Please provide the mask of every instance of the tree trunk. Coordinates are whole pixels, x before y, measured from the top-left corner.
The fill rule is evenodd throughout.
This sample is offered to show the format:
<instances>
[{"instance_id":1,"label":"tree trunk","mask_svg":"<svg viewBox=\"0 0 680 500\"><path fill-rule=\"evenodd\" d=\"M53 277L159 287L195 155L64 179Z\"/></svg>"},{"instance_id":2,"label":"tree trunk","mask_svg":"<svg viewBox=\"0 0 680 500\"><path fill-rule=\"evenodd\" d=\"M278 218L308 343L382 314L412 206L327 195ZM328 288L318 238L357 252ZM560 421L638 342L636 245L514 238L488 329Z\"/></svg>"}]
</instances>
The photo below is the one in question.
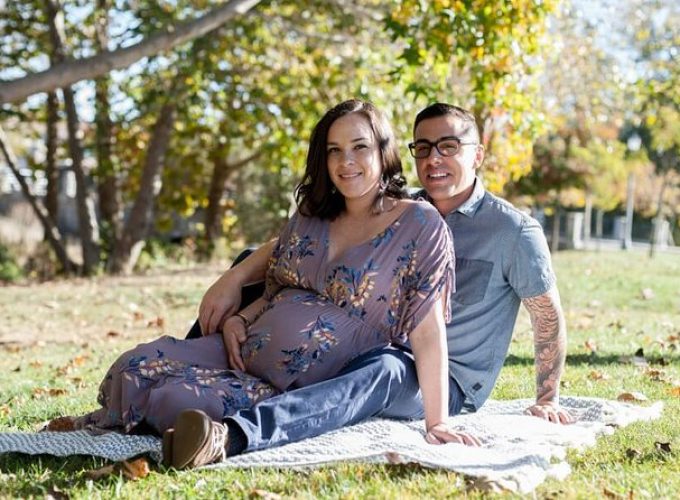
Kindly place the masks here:
<instances>
[{"instance_id":1,"label":"tree trunk","mask_svg":"<svg viewBox=\"0 0 680 500\"><path fill-rule=\"evenodd\" d=\"M598 208L596 211L596 225L595 229L597 241L597 250L600 250L601 241L603 237L603 214L604 216L603 210Z\"/></svg>"},{"instance_id":2,"label":"tree trunk","mask_svg":"<svg viewBox=\"0 0 680 500\"><path fill-rule=\"evenodd\" d=\"M242 15L256 5L260 0L232 0L214 9L198 19L171 26L137 44L112 51L107 51L88 58L64 61L44 71L6 82L0 84L0 104L22 100L31 95L64 87L85 79L92 79L118 69L124 69L144 57L152 56L203 35L217 28L238 15ZM47 0L48 4L55 0Z\"/></svg>"},{"instance_id":3,"label":"tree trunk","mask_svg":"<svg viewBox=\"0 0 680 500\"><path fill-rule=\"evenodd\" d=\"M205 225L206 257L211 256L215 241L222 233L222 219L224 215L224 205L221 203L224 192L226 182L233 173L242 168L255 159L260 156L261 152L256 152L247 157L232 163L228 163L225 158L228 152L222 151L215 155L213 174L211 180L208 197L208 205L206 209L204 224Z\"/></svg>"},{"instance_id":4,"label":"tree trunk","mask_svg":"<svg viewBox=\"0 0 680 500\"><path fill-rule=\"evenodd\" d=\"M79 221L79 233L81 241L83 257L83 273L88 276L95 272L99 263L98 232L94 203L88 189L86 176L83 167L83 151L80 141L79 121L73 92L70 87L63 87L62 91L67 118L68 142L76 184L76 198ZM50 35L53 46L53 62L59 62L65 59L64 35L61 29L63 25L63 13L57 0L45 0Z\"/></svg>"},{"instance_id":5,"label":"tree trunk","mask_svg":"<svg viewBox=\"0 0 680 500\"><path fill-rule=\"evenodd\" d=\"M53 250L65 274L71 274L77 267L72 263L68 257L60 234L49 214L45 208L39 204L37 197L33 194L25 179L20 173L13 154L9 147L4 131L0 125L0 148L10 169L16 178L24 195L33 209L41 223L45 233L45 237Z\"/></svg>"},{"instance_id":6,"label":"tree trunk","mask_svg":"<svg viewBox=\"0 0 680 500\"><path fill-rule=\"evenodd\" d=\"M584 216L584 233L583 231L584 246L588 248L591 238L592 213L593 211L593 199L592 193L590 189L586 189L585 199Z\"/></svg>"},{"instance_id":7,"label":"tree trunk","mask_svg":"<svg viewBox=\"0 0 680 500\"><path fill-rule=\"evenodd\" d=\"M659 227L663 219L662 215L664 194L668 183L668 178L667 174L663 174L662 183L657 200L656 214L653 220L649 251L649 257L653 258L655 254L657 242L657 233L660 229Z\"/></svg>"},{"instance_id":8,"label":"tree trunk","mask_svg":"<svg viewBox=\"0 0 680 500\"><path fill-rule=\"evenodd\" d=\"M562 211L561 207L558 202L556 202L554 210L552 232L551 242L550 249L551 253L556 253L559 249L560 232L561 224L561 215Z\"/></svg>"},{"instance_id":9,"label":"tree trunk","mask_svg":"<svg viewBox=\"0 0 680 500\"><path fill-rule=\"evenodd\" d=\"M174 123L176 105L174 101L170 101L162 107L150 141L138 193L128 218L125 224L121 238L117 241L109 263L109 271L118 274L123 273L127 274L131 272L144 245L153 221L153 205L159 188L160 178Z\"/></svg>"},{"instance_id":10,"label":"tree trunk","mask_svg":"<svg viewBox=\"0 0 680 500\"><path fill-rule=\"evenodd\" d=\"M623 241L622 242L622 248L628 250L632 250L632 235L634 211L635 176L634 176L633 172L629 172L627 180L626 209L626 215Z\"/></svg>"},{"instance_id":11,"label":"tree trunk","mask_svg":"<svg viewBox=\"0 0 680 500\"><path fill-rule=\"evenodd\" d=\"M110 77L106 75L95 80L95 114L96 132L95 143L97 162L97 185L99 200L100 215L107 228L106 239L109 244L120 238L122 222L122 199L113 160L112 142L113 126L110 117L110 106L109 97ZM99 52L107 51L108 44L108 6L109 0L97 0L97 9L95 13L95 44Z\"/></svg>"},{"instance_id":12,"label":"tree trunk","mask_svg":"<svg viewBox=\"0 0 680 500\"><path fill-rule=\"evenodd\" d=\"M45 199L45 207L51 218L55 223L58 219L59 170L57 164L58 132L58 96L51 91L47 96L46 148L45 172L47 183Z\"/></svg>"}]
</instances>

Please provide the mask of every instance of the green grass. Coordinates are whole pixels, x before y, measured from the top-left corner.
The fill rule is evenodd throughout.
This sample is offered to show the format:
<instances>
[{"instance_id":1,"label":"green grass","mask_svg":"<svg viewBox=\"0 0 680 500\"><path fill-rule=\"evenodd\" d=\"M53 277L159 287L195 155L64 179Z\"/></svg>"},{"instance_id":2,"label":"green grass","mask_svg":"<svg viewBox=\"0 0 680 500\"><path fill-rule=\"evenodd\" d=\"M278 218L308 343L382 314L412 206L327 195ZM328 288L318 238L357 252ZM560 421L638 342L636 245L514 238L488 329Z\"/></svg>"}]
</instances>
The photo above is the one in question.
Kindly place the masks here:
<instances>
[{"instance_id":1,"label":"green grass","mask_svg":"<svg viewBox=\"0 0 680 500\"><path fill-rule=\"evenodd\" d=\"M554 258L569 329L568 362L561 393L613 398L623 392L639 391L651 399L666 402L661 420L635 424L599 439L596 447L568 454L573 473L564 481L549 480L538 488L535 495L542 498L586 498L601 497L676 498L680 489L680 398L669 391L680 379L680 341L672 340L680 335L680 256L663 254L651 261L643 253L586 253L562 252ZM100 377L119 352L161 333L185 333L203 290L219 271L201 269L166 275L86 280L0 288L0 311L5 322L0 327L0 430L30 431L49 418L92 410ZM143 480L127 481L115 475L93 482L85 473L108 463L98 458L1 455L0 460L0 497L41 497L66 495L70 498L206 497L257 498L271 494L300 498L437 498L463 496L480 499L490 494L472 489L466 479L453 473L410 466L377 466L346 464L305 471L277 470L231 470L188 472L169 471L159 467ZM526 314L521 313L509 357L492 397L499 399L534 397L534 377L531 330ZM663 381L654 380L645 369L621 360L634 355L641 347L651 369L660 370ZM654 442L670 442L671 453L658 450ZM594 372L605 376L594 380Z\"/></svg>"}]
</instances>

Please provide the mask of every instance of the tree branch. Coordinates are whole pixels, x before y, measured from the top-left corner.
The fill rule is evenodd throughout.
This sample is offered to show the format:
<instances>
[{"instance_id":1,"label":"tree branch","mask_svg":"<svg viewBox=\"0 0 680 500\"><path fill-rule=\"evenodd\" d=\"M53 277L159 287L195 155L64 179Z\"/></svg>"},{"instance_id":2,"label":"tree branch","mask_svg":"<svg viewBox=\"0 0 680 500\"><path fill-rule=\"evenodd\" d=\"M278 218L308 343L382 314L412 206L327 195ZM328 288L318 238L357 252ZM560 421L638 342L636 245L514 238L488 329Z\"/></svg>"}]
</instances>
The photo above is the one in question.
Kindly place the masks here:
<instances>
[{"instance_id":1,"label":"tree branch","mask_svg":"<svg viewBox=\"0 0 680 500\"><path fill-rule=\"evenodd\" d=\"M180 44L203 35L215 29L236 16L244 14L259 2L259 0L230 0L226 4L214 9L198 19L167 28L162 32L151 36L147 39L133 46L102 53L83 59L65 61L52 67L45 71L28 75L18 79L0 83L0 104L23 100L30 95L65 87L84 79L92 79L117 69L123 69L145 57L169 50Z\"/></svg>"}]
</instances>

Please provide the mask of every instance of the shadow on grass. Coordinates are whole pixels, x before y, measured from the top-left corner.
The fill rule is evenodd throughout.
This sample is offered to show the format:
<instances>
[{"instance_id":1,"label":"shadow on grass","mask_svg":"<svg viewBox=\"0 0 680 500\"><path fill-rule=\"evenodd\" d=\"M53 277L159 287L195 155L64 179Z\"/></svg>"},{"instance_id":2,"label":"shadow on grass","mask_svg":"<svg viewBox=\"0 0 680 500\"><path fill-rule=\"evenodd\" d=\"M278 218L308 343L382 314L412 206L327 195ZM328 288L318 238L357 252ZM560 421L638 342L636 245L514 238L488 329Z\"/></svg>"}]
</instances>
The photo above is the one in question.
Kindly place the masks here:
<instances>
[{"instance_id":1,"label":"shadow on grass","mask_svg":"<svg viewBox=\"0 0 680 500\"><path fill-rule=\"evenodd\" d=\"M608 354L604 355L595 353L587 354L577 354L567 355L566 362L567 366L588 365L617 365L628 364L633 367L633 364L625 363L621 358L630 358L633 356L629 353L623 354ZM674 354L675 355L653 356L646 356L644 360L651 366L661 367L680 362L680 355ZM505 361L505 366L534 366L534 356L524 356L508 355Z\"/></svg>"}]
</instances>

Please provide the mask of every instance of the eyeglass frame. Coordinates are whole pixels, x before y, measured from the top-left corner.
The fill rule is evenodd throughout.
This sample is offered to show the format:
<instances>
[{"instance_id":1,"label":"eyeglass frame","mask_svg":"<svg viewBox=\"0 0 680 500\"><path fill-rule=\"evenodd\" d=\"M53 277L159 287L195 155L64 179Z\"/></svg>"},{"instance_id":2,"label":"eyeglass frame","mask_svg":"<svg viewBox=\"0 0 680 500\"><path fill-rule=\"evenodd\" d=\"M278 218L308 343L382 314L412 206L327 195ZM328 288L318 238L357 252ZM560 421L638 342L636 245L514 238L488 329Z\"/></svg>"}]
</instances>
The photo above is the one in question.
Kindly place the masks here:
<instances>
[{"instance_id":1,"label":"eyeglass frame","mask_svg":"<svg viewBox=\"0 0 680 500\"><path fill-rule=\"evenodd\" d=\"M432 142L426 139L418 139L418 140L408 144L409 151L412 157L418 159L423 159L427 158L431 155L433 146L439 154L444 157L452 157L457 155L460 151L462 146L473 145L479 146L480 142L463 142L458 136L445 136L447 137L442 137L435 142ZM452 154L444 153L439 147L439 143L448 141L454 141L458 143L458 149ZM426 144L429 148L427 155L421 156L416 156L414 149L419 144Z\"/></svg>"}]
</instances>

